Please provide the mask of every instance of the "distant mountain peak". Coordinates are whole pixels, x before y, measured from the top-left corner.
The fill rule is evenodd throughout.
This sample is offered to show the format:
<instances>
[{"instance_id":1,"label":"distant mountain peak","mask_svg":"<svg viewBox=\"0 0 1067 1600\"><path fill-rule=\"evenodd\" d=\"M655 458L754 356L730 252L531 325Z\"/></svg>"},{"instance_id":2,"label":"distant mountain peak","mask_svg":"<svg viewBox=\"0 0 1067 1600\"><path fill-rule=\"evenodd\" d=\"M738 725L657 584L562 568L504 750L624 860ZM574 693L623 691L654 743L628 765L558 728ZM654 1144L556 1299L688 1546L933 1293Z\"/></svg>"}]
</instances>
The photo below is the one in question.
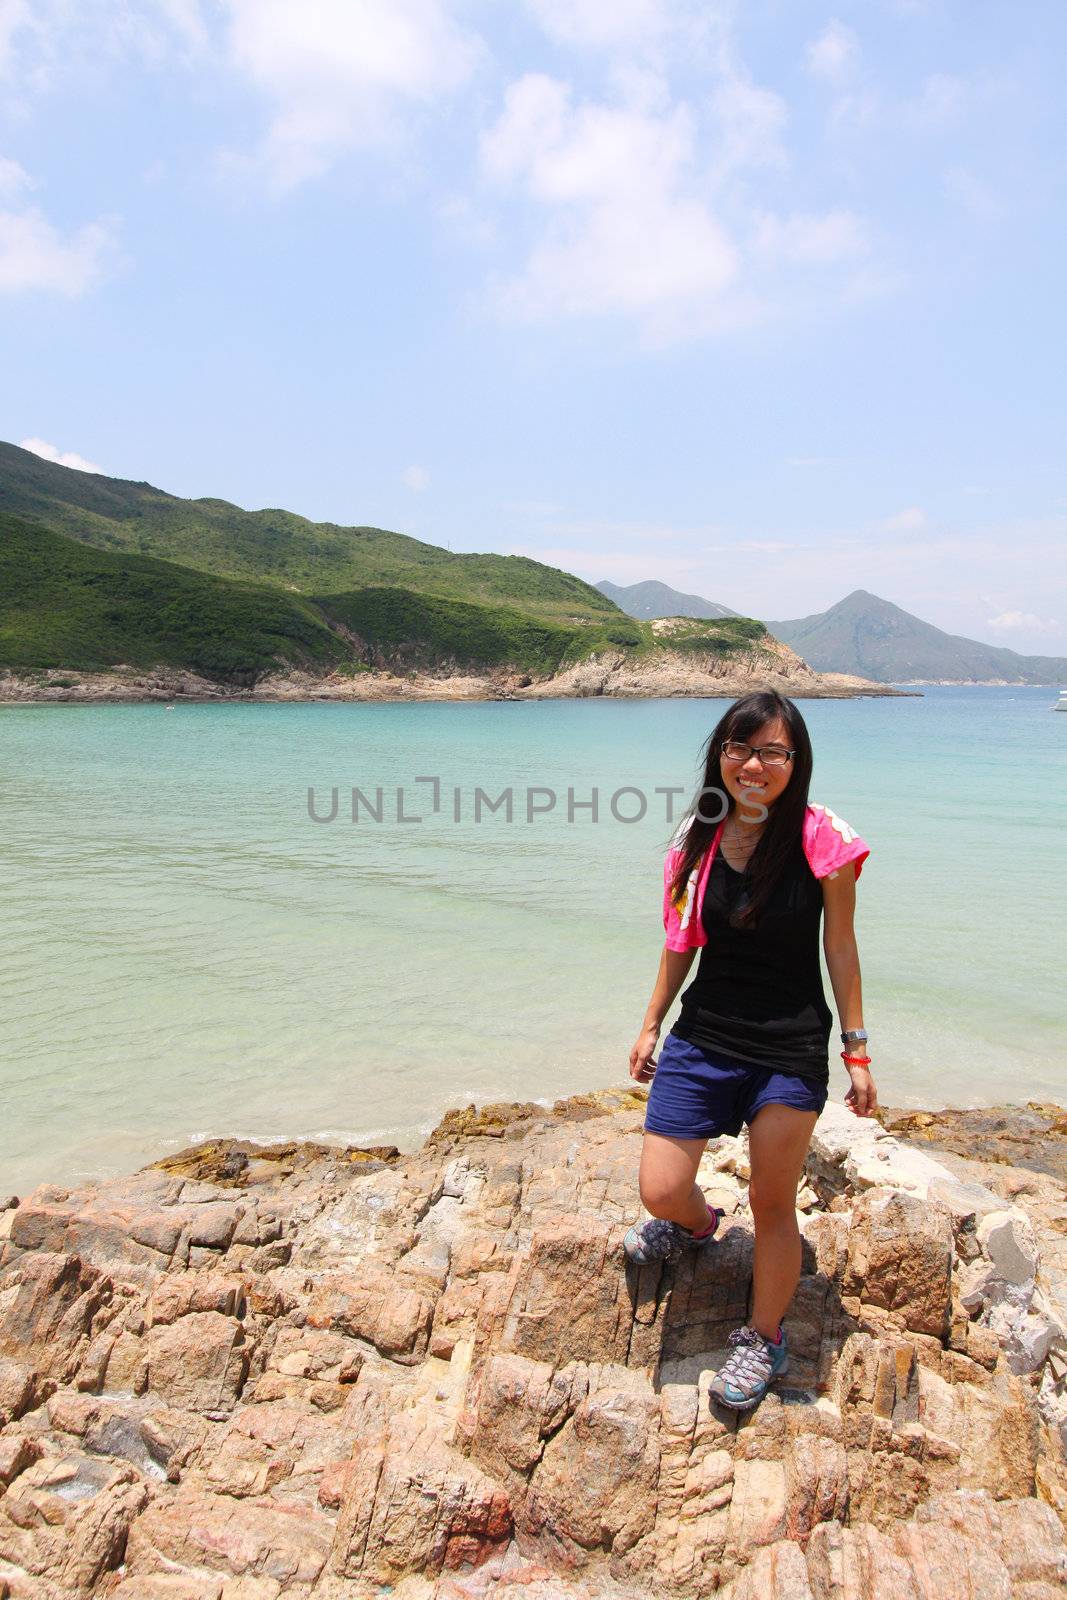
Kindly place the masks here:
<instances>
[{"instance_id":1,"label":"distant mountain peak","mask_svg":"<svg viewBox=\"0 0 1067 1600\"><path fill-rule=\"evenodd\" d=\"M1061 657L1024 656L1009 649L950 634L918 618L895 603L863 589L856 589L822 613L785 621L763 619L768 629L802 656L815 671L846 673L885 683L996 683L1057 685L1067 677L1067 660Z\"/></svg>"},{"instance_id":2,"label":"distant mountain peak","mask_svg":"<svg viewBox=\"0 0 1067 1600\"><path fill-rule=\"evenodd\" d=\"M593 586L625 612L637 620L650 620L672 616L680 616L704 619L727 617L738 617L738 613L720 603L708 600L702 596L680 592L657 580L646 580L626 586L617 585L608 580L602 580Z\"/></svg>"}]
</instances>

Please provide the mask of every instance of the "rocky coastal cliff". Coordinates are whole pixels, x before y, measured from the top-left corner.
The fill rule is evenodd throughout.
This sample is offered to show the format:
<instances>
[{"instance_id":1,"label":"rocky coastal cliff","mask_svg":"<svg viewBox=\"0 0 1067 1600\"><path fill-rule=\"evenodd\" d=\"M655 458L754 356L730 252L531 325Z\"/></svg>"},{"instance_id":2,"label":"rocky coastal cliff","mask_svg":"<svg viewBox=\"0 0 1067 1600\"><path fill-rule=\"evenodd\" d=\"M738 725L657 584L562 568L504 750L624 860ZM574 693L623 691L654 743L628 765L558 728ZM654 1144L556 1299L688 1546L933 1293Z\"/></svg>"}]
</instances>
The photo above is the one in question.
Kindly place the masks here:
<instances>
[{"instance_id":1,"label":"rocky coastal cliff","mask_svg":"<svg viewBox=\"0 0 1067 1600\"><path fill-rule=\"evenodd\" d=\"M0 671L0 704L33 701L167 700L258 701L315 700L393 701L398 700L478 700L607 697L640 698L692 696L734 698L758 689L773 689L794 698L890 697L915 692L843 674L814 672L791 648L768 636L746 649L723 655L686 653L666 648L633 661L622 651L602 651L559 673L541 678L505 670L474 674L458 669L449 673L375 671L315 674L293 670L260 677L252 689L223 684L181 669L137 669L122 667L94 673L70 671L19 675Z\"/></svg>"},{"instance_id":2,"label":"rocky coastal cliff","mask_svg":"<svg viewBox=\"0 0 1067 1600\"><path fill-rule=\"evenodd\" d=\"M712 1142L701 1177L728 1220L715 1246L674 1266L626 1269L619 1243L633 1212L643 1095L622 1089L561 1102L450 1113L418 1153L212 1142L125 1178L69 1189L45 1184L0 1211L0 1596L26 1600L105 1596L126 1600L358 1600L387 1593L399 1600L570 1600L647 1595L735 1600L1053 1600L1067 1584L1067 1286L1057 1248L1067 1234L1067 1193L1051 1174L989 1162L979 1183L955 1154L955 1169L832 1103L820 1118L799 1200L804 1274L786 1320L793 1366L754 1412L739 1416L709 1404L708 1383L749 1303L752 1240L745 1139Z\"/></svg>"}]
</instances>

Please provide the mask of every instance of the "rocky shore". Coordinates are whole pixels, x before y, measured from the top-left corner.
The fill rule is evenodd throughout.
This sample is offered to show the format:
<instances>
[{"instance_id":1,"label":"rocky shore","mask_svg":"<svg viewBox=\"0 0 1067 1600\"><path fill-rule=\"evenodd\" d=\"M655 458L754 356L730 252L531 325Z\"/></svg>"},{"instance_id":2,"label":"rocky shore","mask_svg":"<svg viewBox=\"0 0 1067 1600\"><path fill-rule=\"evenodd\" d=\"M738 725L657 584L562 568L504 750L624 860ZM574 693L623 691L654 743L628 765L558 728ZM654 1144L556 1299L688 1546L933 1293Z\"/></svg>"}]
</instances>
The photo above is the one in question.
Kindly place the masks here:
<instances>
[{"instance_id":1,"label":"rocky shore","mask_svg":"<svg viewBox=\"0 0 1067 1600\"><path fill-rule=\"evenodd\" d=\"M1015 1166L1054 1177L1061 1186L1067 1187L1067 1110L1057 1105L1031 1101L1022 1106L1005 1105L974 1109L907 1112L886 1107L879 1115L883 1126L898 1137L947 1153L966 1158L975 1172L983 1164Z\"/></svg>"},{"instance_id":2,"label":"rocky shore","mask_svg":"<svg viewBox=\"0 0 1067 1600\"><path fill-rule=\"evenodd\" d=\"M252 688L223 684L181 669L116 667L106 672L60 671L22 675L0 672L0 704L29 702L172 701L467 701L597 697L643 698L700 696L731 699L757 689L774 689L793 698L848 698L921 693L842 674L816 673L788 647L770 638L725 658L686 655L668 649L633 664L622 652L606 652L542 680L505 670L476 675L459 671L435 673L380 670L320 675L291 670L261 677Z\"/></svg>"},{"instance_id":3,"label":"rocky shore","mask_svg":"<svg viewBox=\"0 0 1067 1600\"><path fill-rule=\"evenodd\" d=\"M714 1247L672 1266L626 1269L619 1244L633 1211L643 1092L620 1089L558 1102L451 1112L418 1153L212 1141L124 1178L72 1189L45 1184L0 1210L0 1598L22 1600L107 1596L119 1600L430 1600L572 1600L653 1595L758 1600L1053 1600L1067 1583L1067 1191L1050 1172L946 1151L944 1160L831 1102L819 1120L798 1205L804 1245L802 1279L786 1320L792 1369L754 1412L739 1416L710 1404L707 1385L749 1303L752 1245L745 1138L709 1144L701 1181L728 1218Z\"/></svg>"}]
</instances>

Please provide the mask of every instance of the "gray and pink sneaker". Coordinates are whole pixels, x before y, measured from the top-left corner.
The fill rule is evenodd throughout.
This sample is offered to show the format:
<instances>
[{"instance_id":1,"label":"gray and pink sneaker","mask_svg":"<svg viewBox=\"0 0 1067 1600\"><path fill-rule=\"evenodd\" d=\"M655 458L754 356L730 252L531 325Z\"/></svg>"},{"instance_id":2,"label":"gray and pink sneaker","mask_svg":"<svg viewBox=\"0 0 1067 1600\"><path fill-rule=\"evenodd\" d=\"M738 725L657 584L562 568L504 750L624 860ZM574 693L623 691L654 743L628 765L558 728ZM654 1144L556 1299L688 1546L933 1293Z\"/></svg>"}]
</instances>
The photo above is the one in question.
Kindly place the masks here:
<instances>
[{"instance_id":1,"label":"gray and pink sneaker","mask_svg":"<svg viewBox=\"0 0 1067 1600\"><path fill-rule=\"evenodd\" d=\"M651 1218L629 1229L623 1240L623 1249L628 1259L638 1265L645 1265L657 1261L671 1261L679 1259L686 1249L698 1249L712 1241L725 1214L721 1209L709 1206L709 1214L712 1219L705 1233L696 1234L667 1219Z\"/></svg>"},{"instance_id":2,"label":"gray and pink sneaker","mask_svg":"<svg viewBox=\"0 0 1067 1600\"><path fill-rule=\"evenodd\" d=\"M788 1371L789 1363L787 1342L783 1327L779 1324L777 1342L772 1342L748 1324L729 1333L727 1342L732 1347L729 1356L712 1380L709 1389L709 1398L728 1408L740 1411L752 1408L765 1396L771 1383Z\"/></svg>"}]
</instances>

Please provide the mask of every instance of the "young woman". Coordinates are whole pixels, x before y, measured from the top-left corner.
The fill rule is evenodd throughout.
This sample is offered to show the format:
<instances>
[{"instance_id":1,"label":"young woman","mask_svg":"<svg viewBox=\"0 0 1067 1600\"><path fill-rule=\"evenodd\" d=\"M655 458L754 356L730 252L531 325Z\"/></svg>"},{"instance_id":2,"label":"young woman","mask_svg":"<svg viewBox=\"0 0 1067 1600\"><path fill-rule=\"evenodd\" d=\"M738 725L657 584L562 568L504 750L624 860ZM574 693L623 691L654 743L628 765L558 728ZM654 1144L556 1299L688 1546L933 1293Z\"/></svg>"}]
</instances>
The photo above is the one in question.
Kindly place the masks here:
<instances>
[{"instance_id":1,"label":"young woman","mask_svg":"<svg viewBox=\"0 0 1067 1600\"><path fill-rule=\"evenodd\" d=\"M708 1246L724 1213L709 1207L695 1176L707 1139L749 1128L749 1201L755 1232L751 1321L728 1335L732 1351L711 1384L711 1394L725 1406L744 1411L757 1403L789 1364L782 1319L800 1278L801 1244L795 1209L797 1186L814 1127L829 1092L828 1043L833 1019L822 986L817 933L824 914L823 945L840 1021L844 1060L852 1082L844 1101L857 1116L870 1116L878 1103L862 1024L861 977L853 924L856 880L870 849L852 828L830 810L807 801L813 758L807 728L794 703L775 692L759 692L741 698L722 716L707 744L703 788L672 840L664 865L664 948L654 991L630 1059L630 1075L651 1084L640 1168L640 1195L651 1219L628 1230L625 1254L639 1265ZM701 948L696 977L682 997L681 1014L653 1060L662 1023Z\"/></svg>"}]
</instances>

